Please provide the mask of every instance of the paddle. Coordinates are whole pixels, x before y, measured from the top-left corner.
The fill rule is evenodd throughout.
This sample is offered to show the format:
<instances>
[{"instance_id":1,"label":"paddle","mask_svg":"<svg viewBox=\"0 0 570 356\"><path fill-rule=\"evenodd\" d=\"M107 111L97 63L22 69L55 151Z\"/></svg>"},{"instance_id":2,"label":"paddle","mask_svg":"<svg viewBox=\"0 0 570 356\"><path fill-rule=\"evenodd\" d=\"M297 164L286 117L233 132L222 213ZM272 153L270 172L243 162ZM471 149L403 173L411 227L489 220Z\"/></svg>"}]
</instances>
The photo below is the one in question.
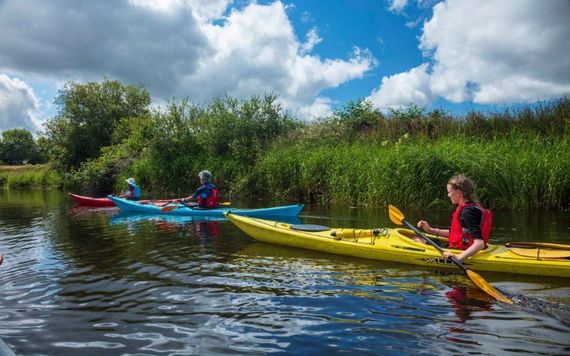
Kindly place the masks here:
<instances>
[{"instance_id":1,"label":"paddle","mask_svg":"<svg viewBox=\"0 0 570 356\"><path fill-rule=\"evenodd\" d=\"M454 256L450 257L450 259L453 263L462 269L477 286L491 296L498 300L510 304L514 302L505 296L498 291L489 283L478 274L465 266ZM439 252L443 254L444 250L414 226L406 220L402 212L396 207L392 205L389 205L389 217L392 222L398 225L405 225L412 230L419 236L423 238L431 245L436 248Z\"/></svg>"},{"instance_id":2,"label":"paddle","mask_svg":"<svg viewBox=\"0 0 570 356\"><path fill-rule=\"evenodd\" d=\"M161 207L161 212L168 212L176 209L180 207L180 205L169 205L171 206L166 206L162 208ZM220 206L230 206L231 204L231 202L221 202L217 205ZM190 206L188 207L194 208L192 207L197 207L197 202L195 206ZM184 206L188 206L180 202L178 202Z\"/></svg>"}]
</instances>

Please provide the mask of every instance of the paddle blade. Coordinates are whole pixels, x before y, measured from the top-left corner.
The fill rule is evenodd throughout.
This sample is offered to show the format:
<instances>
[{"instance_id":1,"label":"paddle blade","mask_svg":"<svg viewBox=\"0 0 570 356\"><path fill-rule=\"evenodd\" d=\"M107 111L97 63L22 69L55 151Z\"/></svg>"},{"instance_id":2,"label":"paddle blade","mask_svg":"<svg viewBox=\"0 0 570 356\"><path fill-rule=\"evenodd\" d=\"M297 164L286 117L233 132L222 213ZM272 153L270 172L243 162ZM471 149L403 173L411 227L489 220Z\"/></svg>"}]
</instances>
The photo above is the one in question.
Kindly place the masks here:
<instances>
[{"instance_id":1,"label":"paddle blade","mask_svg":"<svg viewBox=\"0 0 570 356\"><path fill-rule=\"evenodd\" d=\"M389 217L392 222L397 225L402 225L403 223L404 218L404 214L396 207L392 205L389 205Z\"/></svg>"},{"instance_id":2,"label":"paddle blade","mask_svg":"<svg viewBox=\"0 0 570 356\"><path fill-rule=\"evenodd\" d=\"M170 205L172 206L168 206L161 208L161 212L168 212L176 209L179 207L176 205Z\"/></svg>"},{"instance_id":3,"label":"paddle blade","mask_svg":"<svg viewBox=\"0 0 570 356\"><path fill-rule=\"evenodd\" d=\"M502 294L498 291L489 283L478 274L470 269L466 269L466 273L473 282L475 284L481 289L491 296L500 301L509 304L513 304L512 300Z\"/></svg>"}]
</instances>

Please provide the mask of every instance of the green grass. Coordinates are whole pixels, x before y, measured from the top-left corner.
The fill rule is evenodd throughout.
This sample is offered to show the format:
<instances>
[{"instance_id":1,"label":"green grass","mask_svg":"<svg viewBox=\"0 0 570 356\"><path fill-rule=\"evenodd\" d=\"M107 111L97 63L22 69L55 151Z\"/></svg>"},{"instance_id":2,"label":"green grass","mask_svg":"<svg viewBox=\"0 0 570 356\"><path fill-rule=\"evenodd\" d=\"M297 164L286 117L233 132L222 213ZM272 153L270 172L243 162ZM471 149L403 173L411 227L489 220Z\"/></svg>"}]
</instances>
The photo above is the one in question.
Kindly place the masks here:
<instances>
[{"instance_id":1,"label":"green grass","mask_svg":"<svg viewBox=\"0 0 570 356\"><path fill-rule=\"evenodd\" d=\"M360 143L355 144L323 145L309 148L301 144L287 147L274 147L255 168L257 187L263 187L265 194L277 197L297 197L310 198L319 201L333 201L364 205L385 205L390 203L413 207L443 207L449 205L445 187L447 180L455 174L462 173L471 177L476 182L478 196L486 206L499 209L515 209L560 208L568 205L570 193L570 161L561 157L570 157L570 143L562 138L549 142L536 137L506 137L492 141L463 138L443 138L436 141L405 138L398 143L381 145Z\"/></svg>"},{"instance_id":2,"label":"green grass","mask_svg":"<svg viewBox=\"0 0 570 356\"><path fill-rule=\"evenodd\" d=\"M43 165L4 166L0 166L0 187L7 189L56 189L62 187L62 179L59 173L52 169L50 165L45 164Z\"/></svg>"}]
</instances>

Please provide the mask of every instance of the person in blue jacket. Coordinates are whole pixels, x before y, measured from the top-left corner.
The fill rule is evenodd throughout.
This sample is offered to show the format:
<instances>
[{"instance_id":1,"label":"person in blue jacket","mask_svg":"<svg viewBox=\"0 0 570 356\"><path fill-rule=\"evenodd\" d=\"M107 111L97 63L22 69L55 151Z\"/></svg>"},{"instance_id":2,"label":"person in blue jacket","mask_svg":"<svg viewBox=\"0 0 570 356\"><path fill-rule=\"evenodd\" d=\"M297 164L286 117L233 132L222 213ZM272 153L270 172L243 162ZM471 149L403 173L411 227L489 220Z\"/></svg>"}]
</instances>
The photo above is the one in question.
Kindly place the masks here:
<instances>
[{"instance_id":1,"label":"person in blue jacket","mask_svg":"<svg viewBox=\"0 0 570 356\"><path fill-rule=\"evenodd\" d=\"M199 178L202 185L191 195L181 200L182 204L188 201L194 201L198 202L198 206L202 208L214 208L218 207L219 201L219 196L218 190L214 184L212 184L212 174L207 170L202 170L198 175Z\"/></svg>"},{"instance_id":2,"label":"person in blue jacket","mask_svg":"<svg viewBox=\"0 0 570 356\"><path fill-rule=\"evenodd\" d=\"M119 196L129 200L133 200L135 201L140 200L141 196L141 190L140 188L136 183L133 177L126 179L126 181L128 185L128 190L124 193Z\"/></svg>"}]
</instances>

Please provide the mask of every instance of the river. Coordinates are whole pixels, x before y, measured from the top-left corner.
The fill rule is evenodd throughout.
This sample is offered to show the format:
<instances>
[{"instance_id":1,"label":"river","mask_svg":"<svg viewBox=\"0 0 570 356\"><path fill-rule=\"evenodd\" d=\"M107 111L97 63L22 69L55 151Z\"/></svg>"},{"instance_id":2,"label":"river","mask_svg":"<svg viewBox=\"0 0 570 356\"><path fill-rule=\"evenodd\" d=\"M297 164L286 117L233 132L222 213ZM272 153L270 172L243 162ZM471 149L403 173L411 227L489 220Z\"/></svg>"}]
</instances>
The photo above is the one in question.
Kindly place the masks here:
<instances>
[{"instance_id":1,"label":"river","mask_svg":"<svg viewBox=\"0 0 570 356\"><path fill-rule=\"evenodd\" d=\"M0 268L0 338L19 355L109 355L224 354L257 355L273 353L308 354L331 353L399 355L404 354L570 354L570 280L497 273L479 273L497 288L521 301L512 306L498 303L477 288L459 271L430 269L402 264L346 257L256 242L227 221L196 221L192 219L122 215L114 208L92 209L78 208L64 193L2 191L0 195L0 253L6 258ZM570 244L570 212L494 212L493 242L522 241L541 241ZM384 209L360 208L345 206L306 206L300 217L300 222L343 227L392 227ZM437 226L443 226L449 219L449 211L404 211L411 222L424 217ZM256 207L292 202L257 202L233 201L235 207Z\"/></svg>"}]
</instances>

